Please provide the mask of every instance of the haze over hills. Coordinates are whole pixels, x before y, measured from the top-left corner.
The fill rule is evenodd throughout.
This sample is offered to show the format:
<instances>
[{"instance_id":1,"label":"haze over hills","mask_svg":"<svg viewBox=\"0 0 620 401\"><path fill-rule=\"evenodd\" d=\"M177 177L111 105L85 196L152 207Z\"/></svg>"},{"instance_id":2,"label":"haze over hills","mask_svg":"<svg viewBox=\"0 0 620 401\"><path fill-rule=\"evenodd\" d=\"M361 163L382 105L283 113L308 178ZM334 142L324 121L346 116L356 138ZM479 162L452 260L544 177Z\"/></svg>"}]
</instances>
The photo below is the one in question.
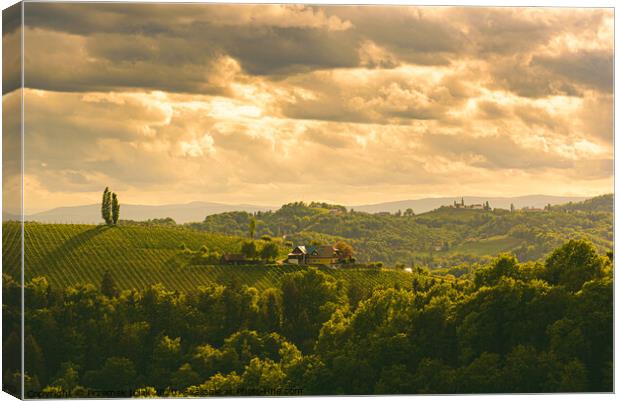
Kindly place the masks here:
<instances>
[{"instance_id":1,"label":"haze over hills","mask_svg":"<svg viewBox=\"0 0 620 401\"><path fill-rule=\"evenodd\" d=\"M492 208L510 209L511 204L518 209L525 207L529 207L542 208L549 204L554 205L572 202L579 202L588 199L588 197L579 197L536 195L525 195L527 196L509 197L494 197L464 196L463 199L466 205L475 204L481 204L488 201ZM417 214L427 212L438 208L445 205L451 205L455 201L460 201L462 197L439 197L437 198L426 198L414 200L408 200L356 206L353 207L354 210L372 213L383 212L388 212L393 213L399 210L404 211L409 207Z\"/></svg>"},{"instance_id":2,"label":"haze over hills","mask_svg":"<svg viewBox=\"0 0 620 401\"><path fill-rule=\"evenodd\" d=\"M171 217L178 223L183 223L201 221L208 215L232 211L243 211L252 212L272 210L277 208L242 204L233 205L209 202L192 202L184 204L152 205L143 205L121 204L121 218L125 220L132 220L141 221L151 219ZM55 208L47 211L27 216L25 220L50 223L74 223L95 224L101 222L100 203L80 206Z\"/></svg>"},{"instance_id":3,"label":"haze over hills","mask_svg":"<svg viewBox=\"0 0 620 401\"><path fill-rule=\"evenodd\" d=\"M151 219L170 217L178 223L199 222L209 215L233 211L255 212L260 211L277 210L280 206L263 206L247 204L228 204L196 201L184 204L152 205L142 205L122 204L121 219L141 221ZM101 222L99 204L55 208L50 210L26 216L26 220L50 223L76 223L95 224ZM516 208L531 207L541 208L548 204L554 205L585 200L588 197L575 197L536 195L514 197L495 197L465 196L464 200L466 204L476 204L488 201L491 207L509 209L512 203ZM359 211L371 213L404 211L409 207L417 214L428 212L444 205L451 205L455 201L460 201L461 197L439 197L389 202L346 207ZM8 213L3 213L3 221L10 220L16 220L18 216Z\"/></svg>"},{"instance_id":4,"label":"haze over hills","mask_svg":"<svg viewBox=\"0 0 620 401\"><path fill-rule=\"evenodd\" d=\"M16 221L20 219L20 216L17 214L12 213L3 211L2 216L2 221Z\"/></svg>"}]
</instances>

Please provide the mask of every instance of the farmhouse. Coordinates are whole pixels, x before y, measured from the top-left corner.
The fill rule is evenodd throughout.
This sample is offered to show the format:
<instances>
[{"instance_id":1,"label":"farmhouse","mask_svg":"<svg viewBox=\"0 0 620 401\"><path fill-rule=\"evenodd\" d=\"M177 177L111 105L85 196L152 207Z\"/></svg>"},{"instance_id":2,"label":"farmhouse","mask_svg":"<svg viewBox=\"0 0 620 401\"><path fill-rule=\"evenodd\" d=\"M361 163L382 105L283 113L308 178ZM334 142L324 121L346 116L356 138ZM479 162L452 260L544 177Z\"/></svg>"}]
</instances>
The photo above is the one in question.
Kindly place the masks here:
<instances>
[{"instance_id":1,"label":"farmhouse","mask_svg":"<svg viewBox=\"0 0 620 401\"><path fill-rule=\"evenodd\" d=\"M287 261L287 263L292 264L304 264L306 263L307 255L307 251L305 246L298 246L294 248L292 252L288 254Z\"/></svg>"},{"instance_id":2,"label":"farmhouse","mask_svg":"<svg viewBox=\"0 0 620 401\"><path fill-rule=\"evenodd\" d=\"M292 252L288 254L287 262L291 264L310 265L334 265L342 262L344 258L340 250L329 245L323 245L321 246L298 246L294 248Z\"/></svg>"}]
</instances>

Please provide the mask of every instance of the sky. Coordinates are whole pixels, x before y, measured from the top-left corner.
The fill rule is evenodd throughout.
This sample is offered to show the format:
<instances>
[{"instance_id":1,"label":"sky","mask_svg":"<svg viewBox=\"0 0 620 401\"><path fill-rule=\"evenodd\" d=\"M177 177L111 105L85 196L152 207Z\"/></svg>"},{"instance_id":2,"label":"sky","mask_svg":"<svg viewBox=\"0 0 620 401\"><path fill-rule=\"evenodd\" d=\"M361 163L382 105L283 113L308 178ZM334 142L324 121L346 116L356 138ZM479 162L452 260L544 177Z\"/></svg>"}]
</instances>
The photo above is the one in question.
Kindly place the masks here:
<instances>
[{"instance_id":1,"label":"sky","mask_svg":"<svg viewBox=\"0 0 620 401\"><path fill-rule=\"evenodd\" d=\"M609 9L344 6L149 4L65 4L25 3L25 213L58 207L99 202L103 188L108 185L127 204L158 204L203 201L273 205L300 200L316 200L351 205L439 196L513 196L531 194L591 196L613 192L613 11ZM3 103L8 108L18 105L18 91L4 92ZM5 42L19 31L2 35Z\"/></svg>"}]
</instances>

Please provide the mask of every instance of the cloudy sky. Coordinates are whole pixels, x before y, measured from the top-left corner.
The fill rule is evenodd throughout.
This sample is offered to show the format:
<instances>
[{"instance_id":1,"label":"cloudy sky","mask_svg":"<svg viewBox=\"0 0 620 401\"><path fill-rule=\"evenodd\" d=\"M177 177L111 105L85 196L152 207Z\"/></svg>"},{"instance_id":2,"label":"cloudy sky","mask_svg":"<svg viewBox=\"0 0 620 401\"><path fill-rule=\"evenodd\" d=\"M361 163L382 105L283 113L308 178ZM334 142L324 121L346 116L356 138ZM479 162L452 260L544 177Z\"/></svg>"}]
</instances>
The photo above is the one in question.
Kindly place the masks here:
<instances>
[{"instance_id":1,"label":"cloudy sky","mask_svg":"<svg viewBox=\"0 0 620 401\"><path fill-rule=\"evenodd\" d=\"M381 7L320 7L267 5L59 4L27 3L25 9L26 213L58 206L99 202L101 190L108 184L127 203L160 204L195 200L276 205L293 200L320 200L352 205L432 196L549 194L556 195L596 195L613 191L613 10L606 9ZM17 103L16 91L3 95L5 104Z\"/></svg>"}]
</instances>

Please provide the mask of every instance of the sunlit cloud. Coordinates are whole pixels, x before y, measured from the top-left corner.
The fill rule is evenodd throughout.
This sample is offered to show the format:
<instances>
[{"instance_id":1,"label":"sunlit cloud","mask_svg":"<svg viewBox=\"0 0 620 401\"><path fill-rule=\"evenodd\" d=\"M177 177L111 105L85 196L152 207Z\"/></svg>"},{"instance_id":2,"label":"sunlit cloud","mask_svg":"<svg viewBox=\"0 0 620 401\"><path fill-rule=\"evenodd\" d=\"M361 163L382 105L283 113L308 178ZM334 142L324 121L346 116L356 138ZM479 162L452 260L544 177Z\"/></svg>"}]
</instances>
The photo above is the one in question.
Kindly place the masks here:
<instances>
[{"instance_id":1,"label":"sunlit cloud","mask_svg":"<svg viewBox=\"0 0 620 401\"><path fill-rule=\"evenodd\" d=\"M97 203L101 187L114 186L128 203L159 203L201 200L272 205L298 200L326 200L350 205L428 196L553 194L558 195L594 195L613 191L613 11L608 9L277 6L80 4L29 3L26 21L26 179L30 210L72 204ZM16 107L14 92L3 95L5 104Z\"/></svg>"}]
</instances>

